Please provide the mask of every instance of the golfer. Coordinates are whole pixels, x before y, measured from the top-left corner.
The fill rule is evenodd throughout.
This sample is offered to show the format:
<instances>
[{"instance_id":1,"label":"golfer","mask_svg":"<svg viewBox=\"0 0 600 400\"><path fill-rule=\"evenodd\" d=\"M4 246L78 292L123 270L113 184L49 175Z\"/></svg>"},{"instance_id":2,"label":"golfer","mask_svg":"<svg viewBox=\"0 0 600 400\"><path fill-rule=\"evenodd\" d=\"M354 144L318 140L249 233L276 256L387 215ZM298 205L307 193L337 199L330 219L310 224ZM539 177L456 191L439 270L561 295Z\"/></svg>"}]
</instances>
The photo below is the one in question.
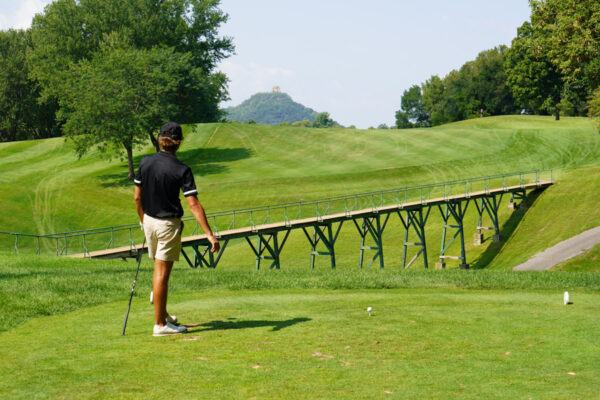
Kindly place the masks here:
<instances>
[{"instance_id":1,"label":"golfer","mask_svg":"<svg viewBox=\"0 0 600 400\"><path fill-rule=\"evenodd\" d=\"M183 192L191 212L206 234L211 245L211 252L217 252L220 248L219 242L214 236L207 221L203 207L197 198L197 190L191 169L176 158L176 153L183 139L181 126L174 122L169 122L161 127L158 139L161 151L142 159L134 179L135 187L134 199L142 228L145 234L150 258L154 259L153 298L155 313L154 337L187 332L186 326L177 326L177 318L167 313L167 303L168 281L174 261L178 261L181 250L181 238L183 227L181 219L183 212L179 196L179 189Z\"/></svg>"}]
</instances>

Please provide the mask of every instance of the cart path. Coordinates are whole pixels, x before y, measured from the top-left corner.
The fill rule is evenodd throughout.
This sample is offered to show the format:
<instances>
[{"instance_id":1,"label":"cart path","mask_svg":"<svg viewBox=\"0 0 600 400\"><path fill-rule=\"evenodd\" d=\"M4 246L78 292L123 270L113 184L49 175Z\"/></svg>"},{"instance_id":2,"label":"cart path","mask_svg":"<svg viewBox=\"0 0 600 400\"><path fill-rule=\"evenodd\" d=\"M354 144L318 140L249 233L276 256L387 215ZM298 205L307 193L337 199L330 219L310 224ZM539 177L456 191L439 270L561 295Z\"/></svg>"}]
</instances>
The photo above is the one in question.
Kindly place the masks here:
<instances>
[{"instance_id":1,"label":"cart path","mask_svg":"<svg viewBox=\"0 0 600 400\"><path fill-rule=\"evenodd\" d=\"M595 245L600 242L600 225L561 242L535 255L527 261L513 268L513 270L525 271L526 270L534 271L546 270L568 259L585 253Z\"/></svg>"}]
</instances>

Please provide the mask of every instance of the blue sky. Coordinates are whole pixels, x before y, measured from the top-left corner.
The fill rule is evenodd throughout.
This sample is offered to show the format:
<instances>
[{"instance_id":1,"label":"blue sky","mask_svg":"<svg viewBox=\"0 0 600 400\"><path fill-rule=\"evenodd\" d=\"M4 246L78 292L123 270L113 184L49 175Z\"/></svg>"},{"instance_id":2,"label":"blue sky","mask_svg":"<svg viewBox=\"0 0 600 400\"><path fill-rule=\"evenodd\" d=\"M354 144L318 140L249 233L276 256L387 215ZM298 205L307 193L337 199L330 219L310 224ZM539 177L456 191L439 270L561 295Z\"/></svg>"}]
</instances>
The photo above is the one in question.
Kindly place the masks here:
<instances>
[{"instance_id":1,"label":"blue sky","mask_svg":"<svg viewBox=\"0 0 600 400\"><path fill-rule=\"evenodd\" d=\"M365 128L383 123L393 126L395 110L399 109L402 92L414 84L419 84L435 74L442 76L475 58L479 52L503 44L509 45L518 27L529 18L528 0L422 0L418 1L392 0L251 0L221 0L221 9L229 14L230 21L221 28L221 34L234 37L237 52L219 66L230 77L229 89L231 100L223 105L236 105L257 92L268 92L276 85L297 101L320 112L326 111L341 124ZM0 0L0 29L29 27L33 14L41 12L49 0Z\"/></svg>"}]
</instances>

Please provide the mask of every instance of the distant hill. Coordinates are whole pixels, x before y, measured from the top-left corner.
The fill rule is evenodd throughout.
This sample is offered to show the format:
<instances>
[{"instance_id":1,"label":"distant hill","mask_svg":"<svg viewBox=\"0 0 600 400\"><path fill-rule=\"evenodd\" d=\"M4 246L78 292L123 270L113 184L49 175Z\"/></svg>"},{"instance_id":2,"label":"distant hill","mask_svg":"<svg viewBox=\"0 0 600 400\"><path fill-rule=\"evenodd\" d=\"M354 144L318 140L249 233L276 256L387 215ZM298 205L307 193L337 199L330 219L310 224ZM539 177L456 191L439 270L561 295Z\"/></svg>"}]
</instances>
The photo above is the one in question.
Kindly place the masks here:
<instances>
[{"instance_id":1,"label":"distant hill","mask_svg":"<svg viewBox=\"0 0 600 400\"><path fill-rule=\"evenodd\" d=\"M229 107L224 110L227 118L234 121L245 122L252 119L258 123L276 125L282 122L292 122L307 120L313 122L317 116L317 112L296 102L286 93L274 92L269 93L258 93L252 96L236 107Z\"/></svg>"}]
</instances>

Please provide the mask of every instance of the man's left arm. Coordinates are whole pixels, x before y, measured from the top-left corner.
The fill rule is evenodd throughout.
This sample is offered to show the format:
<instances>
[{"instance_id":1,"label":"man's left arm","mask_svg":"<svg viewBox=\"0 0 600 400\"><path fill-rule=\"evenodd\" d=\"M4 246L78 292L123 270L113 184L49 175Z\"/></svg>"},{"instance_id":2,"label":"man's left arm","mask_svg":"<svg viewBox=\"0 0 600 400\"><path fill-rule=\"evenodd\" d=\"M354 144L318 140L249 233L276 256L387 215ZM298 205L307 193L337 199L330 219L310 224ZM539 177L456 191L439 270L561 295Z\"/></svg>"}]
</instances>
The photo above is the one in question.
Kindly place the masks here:
<instances>
[{"instance_id":1,"label":"man's left arm","mask_svg":"<svg viewBox=\"0 0 600 400\"><path fill-rule=\"evenodd\" d=\"M210 227L206 217L204 209L199 201L195 195L188 195L186 199L190 210L201 227L207 236L207 238L211 244L211 253L218 252L220 249L220 245L218 241L215 237Z\"/></svg>"}]
</instances>

